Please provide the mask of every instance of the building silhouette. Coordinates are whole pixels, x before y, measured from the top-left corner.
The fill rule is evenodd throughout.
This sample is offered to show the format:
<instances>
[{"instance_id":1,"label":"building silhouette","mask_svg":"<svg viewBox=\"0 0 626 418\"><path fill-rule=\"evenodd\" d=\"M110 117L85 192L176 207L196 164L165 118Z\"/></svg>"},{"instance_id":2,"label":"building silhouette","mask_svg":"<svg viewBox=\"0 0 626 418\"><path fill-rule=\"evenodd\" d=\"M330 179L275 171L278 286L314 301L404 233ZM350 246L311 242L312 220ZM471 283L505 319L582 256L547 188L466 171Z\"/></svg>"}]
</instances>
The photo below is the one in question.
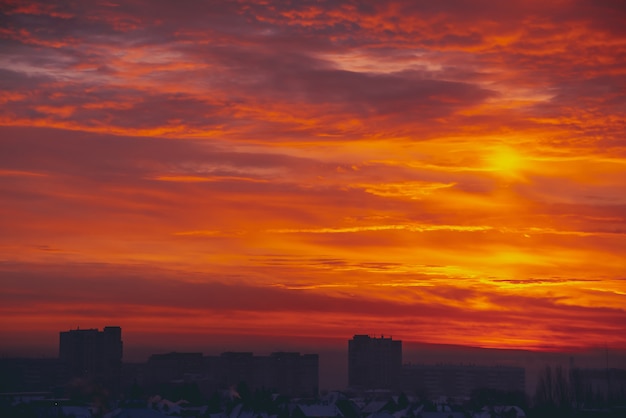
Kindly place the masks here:
<instances>
[{"instance_id":1,"label":"building silhouette","mask_svg":"<svg viewBox=\"0 0 626 418\"><path fill-rule=\"evenodd\" d=\"M0 358L0 393L13 392L22 392L47 391L61 386L68 380L66 371L61 362L56 358Z\"/></svg>"},{"instance_id":2,"label":"building silhouette","mask_svg":"<svg viewBox=\"0 0 626 418\"><path fill-rule=\"evenodd\" d=\"M462 398L468 398L475 389L493 389L508 392L525 392L525 371L524 367L459 365L449 364L425 365L409 365L403 365L400 388L405 391L423 394L432 399L439 397Z\"/></svg>"},{"instance_id":3,"label":"building silhouette","mask_svg":"<svg viewBox=\"0 0 626 418\"><path fill-rule=\"evenodd\" d=\"M59 347L59 358L66 370L69 378L83 378L103 385L110 389L115 390L119 389L123 351L123 343L121 337L121 328L116 326L106 327L101 332L97 329L79 329L60 332Z\"/></svg>"},{"instance_id":4,"label":"building silhouette","mask_svg":"<svg viewBox=\"0 0 626 418\"><path fill-rule=\"evenodd\" d=\"M318 394L319 386L318 372L319 368L319 356L316 354L307 354L301 355L296 352L274 352L266 360L268 364L273 381L274 388L280 393L293 396L299 396L303 395L314 396Z\"/></svg>"},{"instance_id":5,"label":"building silhouette","mask_svg":"<svg viewBox=\"0 0 626 418\"><path fill-rule=\"evenodd\" d=\"M218 385L222 387L232 387L244 381L251 390L262 389L270 389L287 396L317 396L319 389L319 356L315 354L301 354L297 352L275 352L267 356L256 356L248 352L228 352L220 354L217 361L213 361L214 366L217 370Z\"/></svg>"},{"instance_id":6,"label":"building silhouette","mask_svg":"<svg viewBox=\"0 0 626 418\"><path fill-rule=\"evenodd\" d=\"M295 352L278 352L272 353L268 356L256 356L251 352L225 352L218 356L204 356L200 353L173 353L151 355L146 366L145 376L150 384L180 381L193 381L202 389L208 393L218 389L236 388L243 383L252 391L263 389L271 390L287 396L317 396L319 389L319 356L315 354L302 354Z\"/></svg>"},{"instance_id":7,"label":"building silhouette","mask_svg":"<svg viewBox=\"0 0 626 418\"><path fill-rule=\"evenodd\" d=\"M192 352L186 353L172 352L164 354L154 354L149 357L146 369L146 376L148 381L161 382L165 382L184 377L186 375L198 374L202 372L204 365L203 354L199 352Z\"/></svg>"},{"instance_id":8,"label":"building silhouette","mask_svg":"<svg viewBox=\"0 0 626 418\"><path fill-rule=\"evenodd\" d=\"M350 387L357 389L391 389L396 387L401 374L402 366L402 343L403 342L382 336L378 338L365 335L355 335L348 343L348 382Z\"/></svg>"}]
</instances>

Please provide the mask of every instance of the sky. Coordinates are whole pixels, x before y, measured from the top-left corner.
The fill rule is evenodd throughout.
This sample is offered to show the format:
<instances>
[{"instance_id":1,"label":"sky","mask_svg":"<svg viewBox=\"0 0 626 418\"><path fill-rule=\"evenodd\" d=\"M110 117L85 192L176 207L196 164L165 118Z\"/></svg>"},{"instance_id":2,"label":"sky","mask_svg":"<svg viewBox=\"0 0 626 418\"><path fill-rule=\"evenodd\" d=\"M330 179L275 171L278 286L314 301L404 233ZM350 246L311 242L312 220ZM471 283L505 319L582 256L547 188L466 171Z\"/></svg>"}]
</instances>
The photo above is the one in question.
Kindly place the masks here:
<instances>
[{"instance_id":1,"label":"sky","mask_svg":"<svg viewBox=\"0 0 626 418\"><path fill-rule=\"evenodd\" d=\"M234 348L278 345L277 341L345 342L354 334L385 334L404 341L532 350L559 350L606 346L626 350L626 25L626 6L619 0L444 1L176 1L172 0L40 1L0 0L0 344L2 353L26 352L39 346L55 350L60 330L122 325L126 347L155 344L202 347L217 341Z\"/></svg>"}]
</instances>

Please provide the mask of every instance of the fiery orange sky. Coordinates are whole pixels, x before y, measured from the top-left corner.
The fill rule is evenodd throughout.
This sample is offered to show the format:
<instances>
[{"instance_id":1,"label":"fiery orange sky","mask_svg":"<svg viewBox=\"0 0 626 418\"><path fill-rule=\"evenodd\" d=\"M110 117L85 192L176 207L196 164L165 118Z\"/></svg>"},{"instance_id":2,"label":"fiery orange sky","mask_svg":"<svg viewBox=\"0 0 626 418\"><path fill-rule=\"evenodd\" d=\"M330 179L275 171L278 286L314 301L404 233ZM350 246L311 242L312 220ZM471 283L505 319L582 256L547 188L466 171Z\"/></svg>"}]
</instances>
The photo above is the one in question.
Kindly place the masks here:
<instances>
[{"instance_id":1,"label":"fiery orange sky","mask_svg":"<svg viewBox=\"0 0 626 418\"><path fill-rule=\"evenodd\" d=\"M508 348L552 349L604 345L626 349L626 8L622 1L569 0L553 1L210 1L1 1L0 6L0 338L4 345L56 344L56 332L72 328L121 325L126 335L199 340L208 335L347 339L355 333L385 333L404 340Z\"/></svg>"}]
</instances>

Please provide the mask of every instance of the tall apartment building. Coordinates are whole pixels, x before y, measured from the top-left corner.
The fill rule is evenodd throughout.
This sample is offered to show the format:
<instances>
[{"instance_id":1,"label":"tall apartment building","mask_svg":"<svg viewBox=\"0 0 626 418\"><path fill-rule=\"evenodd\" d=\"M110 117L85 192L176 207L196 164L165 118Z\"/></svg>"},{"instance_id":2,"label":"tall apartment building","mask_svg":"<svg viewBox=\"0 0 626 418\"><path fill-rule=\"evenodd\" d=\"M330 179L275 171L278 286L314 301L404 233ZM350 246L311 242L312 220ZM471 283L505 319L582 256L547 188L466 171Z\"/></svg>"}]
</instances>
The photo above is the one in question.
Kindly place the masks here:
<instances>
[{"instance_id":1,"label":"tall apartment building","mask_svg":"<svg viewBox=\"0 0 626 418\"><path fill-rule=\"evenodd\" d=\"M69 378L77 377L92 380L105 385L112 389L117 389L119 385L123 352L123 343L121 337L121 327L105 327L102 332L97 329L79 329L60 332L59 349L59 358L66 368Z\"/></svg>"},{"instance_id":2,"label":"tall apartment building","mask_svg":"<svg viewBox=\"0 0 626 418\"><path fill-rule=\"evenodd\" d=\"M389 389L397 387L400 378L402 367L402 342L381 336L380 338L372 337L365 335L355 335L348 343L348 378L350 387L360 389Z\"/></svg>"}]
</instances>

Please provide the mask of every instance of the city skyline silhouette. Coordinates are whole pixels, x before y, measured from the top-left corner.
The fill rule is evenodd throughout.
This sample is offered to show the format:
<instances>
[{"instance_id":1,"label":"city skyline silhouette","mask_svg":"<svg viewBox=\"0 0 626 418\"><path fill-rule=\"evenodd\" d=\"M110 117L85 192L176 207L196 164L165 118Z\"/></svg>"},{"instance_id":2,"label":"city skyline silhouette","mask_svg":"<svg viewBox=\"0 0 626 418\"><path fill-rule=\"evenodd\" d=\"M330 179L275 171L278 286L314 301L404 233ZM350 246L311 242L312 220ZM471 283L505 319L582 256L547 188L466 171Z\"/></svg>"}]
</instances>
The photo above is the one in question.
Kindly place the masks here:
<instances>
[{"instance_id":1,"label":"city skyline silhouette","mask_svg":"<svg viewBox=\"0 0 626 418\"><path fill-rule=\"evenodd\" d=\"M119 325L109 325L102 328L82 327L58 332L58 355L54 358L0 357L0 413L9 416L74 416L78 413L112 418L122 414L133 416L179 416L182 411L188 416L207 418L212 414L222 413L234 418L265 411L293 418L345 417L346 413L357 418L370 418L377 413L394 413L399 417L413 418L453 416L508 417L566 417L575 414L580 417L617 417L626 406L626 368L615 367L619 359L605 347L603 367L589 362L594 353L546 353L521 350L501 350L421 344L406 350L404 342L385 335L355 334L344 342L343 361L338 362L326 353L283 350L262 354L246 351L230 350L217 354L198 351L169 351L152 353L142 361L126 361L127 335ZM329 380L328 370L342 368L348 379ZM417 353L418 361L410 361Z\"/></svg>"},{"instance_id":2,"label":"city skyline silhouette","mask_svg":"<svg viewBox=\"0 0 626 418\"><path fill-rule=\"evenodd\" d=\"M607 346L588 350L543 352L537 351L502 349L489 349L479 347L446 345L401 341L383 333L377 334L355 334L351 337L336 341L332 344L316 344L315 341L283 338L265 345L250 345L253 340L233 342L221 341L219 336L206 336L213 341L209 344L181 345L163 338L160 345L136 347L132 333L123 332L123 355L120 360L126 364L145 364L154 356L164 356L177 353L184 355L188 353L211 357L218 357L226 353L237 353L256 356L270 356L277 353L286 353L315 354L318 358L318 387L320 391L343 390L352 387L349 380L350 367L348 342L357 337L367 337L376 340L392 340L401 342L400 357L402 367L420 366L501 367L521 368L525 370L524 392L531 396L536 391L538 380L546 367L597 369L626 369L626 350L609 350ZM97 340L101 346L102 341L93 339L104 332L86 324L66 331L56 332L54 341L50 341L50 347L47 351L27 352L2 352L1 357L5 359L43 359L53 360L64 358L59 343L59 335L76 333L90 335L91 346L95 347ZM372 379L383 388L387 386L378 375ZM400 379L398 374L393 379ZM118 326L107 326L114 329ZM368 358L366 365L372 360Z\"/></svg>"}]
</instances>

